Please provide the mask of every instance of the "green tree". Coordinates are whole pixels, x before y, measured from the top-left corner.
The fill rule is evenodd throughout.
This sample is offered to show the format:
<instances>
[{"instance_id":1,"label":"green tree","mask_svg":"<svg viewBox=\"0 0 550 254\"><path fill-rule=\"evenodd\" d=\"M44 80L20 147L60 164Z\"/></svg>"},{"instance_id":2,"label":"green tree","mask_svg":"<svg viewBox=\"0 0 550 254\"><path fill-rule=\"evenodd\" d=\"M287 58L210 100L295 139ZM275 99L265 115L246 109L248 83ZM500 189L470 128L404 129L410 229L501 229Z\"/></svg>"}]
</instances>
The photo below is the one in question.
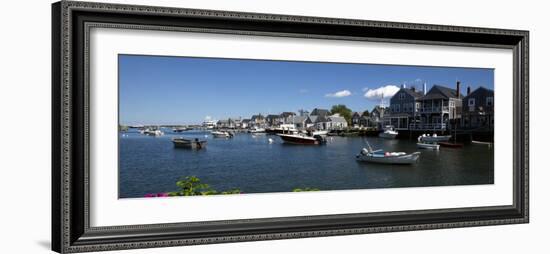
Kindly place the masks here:
<instances>
[{"instance_id":1,"label":"green tree","mask_svg":"<svg viewBox=\"0 0 550 254\"><path fill-rule=\"evenodd\" d=\"M234 194L239 194L242 192L238 189L233 189L226 191L219 192L212 188L207 184L201 182L199 178L195 176L187 176L181 180L177 181L176 184L180 190L178 191L168 193L168 196L186 196L209 195L213 195Z\"/></svg>"},{"instance_id":2,"label":"green tree","mask_svg":"<svg viewBox=\"0 0 550 254\"><path fill-rule=\"evenodd\" d=\"M351 125L352 113L351 109L347 108L346 106L342 104L340 104L332 106L331 110L331 114L337 114L337 112L340 116L344 117L348 124L349 125Z\"/></svg>"}]
</instances>

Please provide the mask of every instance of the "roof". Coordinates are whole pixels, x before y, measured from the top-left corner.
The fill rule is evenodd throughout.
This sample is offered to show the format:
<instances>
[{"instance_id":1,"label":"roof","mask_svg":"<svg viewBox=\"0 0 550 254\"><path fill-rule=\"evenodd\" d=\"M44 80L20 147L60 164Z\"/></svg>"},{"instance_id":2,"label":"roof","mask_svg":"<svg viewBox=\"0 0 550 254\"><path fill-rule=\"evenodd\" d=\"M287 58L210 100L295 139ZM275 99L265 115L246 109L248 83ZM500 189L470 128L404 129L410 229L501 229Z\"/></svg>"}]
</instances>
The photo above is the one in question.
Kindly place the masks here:
<instances>
[{"instance_id":1,"label":"roof","mask_svg":"<svg viewBox=\"0 0 550 254\"><path fill-rule=\"evenodd\" d=\"M294 117L290 119L292 119L292 123L301 123L305 121L308 117L306 116L296 116Z\"/></svg>"},{"instance_id":2,"label":"roof","mask_svg":"<svg viewBox=\"0 0 550 254\"><path fill-rule=\"evenodd\" d=\"M325 116L329 114L329 110L324 109L320 109L316 108L309 114L312 115Z\"/></svg>"},{"instance_id":3,"label":"roof","mask_svg":"<svg viewBox=\"0 0 550 254\"><path fill-rule=\"evenodd\" d=\"M280 115L278 115L270 114L266 116L266 119L276 119L280 118Z\"/></svg>"},{"instance_id":4,"label":"roof","mask_svg":"<svg viewBox=\"0 0 550 254\"><path fill-rule=\"evenodd\" d=\"M386 108L378 106L375 106L371 112L377 111L380 112L385 112Z\"/></svg>"},{"instance_id":5,"label":"roof","mask_svg":"<svg viewBox=\"0 0 550 254\"><path fill-rule=\"evenodd\" d=\"M281 113L282 118L283 117L287 117L291 116L296 115L294 112L285 112Z\"/></svg>"},{"instance_id":6,"label":"roof","mask_svg":"<svg viewBox=\"0 0 550 254\"><path fill-rule=\"evenodd\" d=\"M490 89L486 88L482 86L479 87L463 98L468 98L473 96L477 96L480 93L486 93L483 95L488 96L494 96L494 91Z\"/></svg>"},{"instance_id":7,"label":"roof","mask_svg":"<svg viewBox=\"0 0 550 254\"><path fill-rule=\"evenodd\" d=\"M317 120L318 116L314 115L310 115L309 117L308 115L308 119L313 123L315 123Z\"/></svg>"},{"instance_id":8,"label":"roof","mask_svg":"<svg viewBox=\"0 0 550 254\"><path fill-rule=\"evenodd\" d=\"M346 122L347 124L347 122L344 117L338 116L329 116L328 119L332 122L338 122L342 123Z\"/></svg>"},{"instance_id":9,"label":"roof","mask_svg":"<svg viewBox=\"0 0 550 254\"><path fill-rule=\"evenodd\" d=\"M454 89L438 85L434 85L428 92L425 96L424 96L418 99L421 100L443 99L456 98L457 96L457 91ZM461 94L460 95L460 99L461 98L465 97Z\"/></svg>"},{"instance_id":10,"label":"roof","mask_svg":"<svg viewBox=\"0 0 550 254\"><path fill-rule=\"evenodd\" d=\"M415 90L414 92L412 88L401 88L401 90L414 97L415 98L419 98L423 96L423 94Z\"/></svg>"},{"instance_id":11,"label":"roof","mask_svg":"<svg viewBox=\"0 0 550 254\"><path fill-rule=\"evenodd\" d=\"M327 117L323 115L319 115L316 120L315 122L328 122L328 121Z\"/></svg>"},{"instance_id":12,"label":"roof","mask_svg":"<svg viewBox=\"0 0 550 254\"><path fill-rule=\"evenodd\" d=\"M256 115L254 115L250 118L253 120L260 119L260 120L264 119L264 116L260 114Z\"/></svg>"}]
</instances>

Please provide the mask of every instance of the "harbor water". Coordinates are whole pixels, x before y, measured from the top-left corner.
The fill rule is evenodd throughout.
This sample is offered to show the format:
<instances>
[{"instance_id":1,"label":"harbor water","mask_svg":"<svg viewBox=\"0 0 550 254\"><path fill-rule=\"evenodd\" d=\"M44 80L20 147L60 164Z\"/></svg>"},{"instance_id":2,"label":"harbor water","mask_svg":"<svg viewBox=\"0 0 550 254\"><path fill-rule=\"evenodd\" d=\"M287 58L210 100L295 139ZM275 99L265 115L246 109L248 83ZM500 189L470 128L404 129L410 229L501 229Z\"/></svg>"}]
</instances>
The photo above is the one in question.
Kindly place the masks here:
<instances>
[{"instance_id":1,"label":"harbor water","mask_svg":"<svg viewBox=\"0 0 550 254\"><path fill-rule=\"evenodd\" d=\"M232 138L215 138L207 131L188 131L181 133L174 133L169 129L163 129L166 135L157 137L146 136L132 129L119 135L119 198L143 197L147 193L177 191L176 182L186 176L196 176L204 183L219 191L238 189L245 193L289 192L297 188L313 188L321 190L337 190L382 188L494 184L494 149L486 145L470 144L458 149L441 147L439 151L417 149L415 140L391 140L374 137L327 137L326 145L310 146L284 144L277 135L254 135L247 133L238 133ZM382 149L386 151L421 152L418 163L411 165L386 165L357 162L354 158L366 144L367 140L374 149ZM170 139L180 137L206 139L208 143L206 149L198 150L175 148Z\"/></svg>"}]
</instances>

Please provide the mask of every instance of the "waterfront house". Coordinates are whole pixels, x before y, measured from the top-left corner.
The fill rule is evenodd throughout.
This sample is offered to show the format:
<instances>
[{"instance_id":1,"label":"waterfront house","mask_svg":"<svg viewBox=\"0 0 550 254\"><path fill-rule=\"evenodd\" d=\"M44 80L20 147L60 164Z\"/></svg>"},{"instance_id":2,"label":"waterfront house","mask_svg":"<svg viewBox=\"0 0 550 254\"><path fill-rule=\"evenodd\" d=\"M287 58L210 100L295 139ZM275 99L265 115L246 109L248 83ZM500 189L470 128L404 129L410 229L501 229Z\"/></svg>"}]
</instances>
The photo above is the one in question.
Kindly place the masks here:
<instances>
[{"instance_id":1,"label":"waterfront house","mask_svg":"<svg viewBox=\"0 0 550 254\"><path fill-rule=\"evenodd\" d=\"M243 119L241 122L241 128L245 129L250 127L250 125L251 119Z\"/></svg>"},{"instance_id":2,"label":"waterfront house","mask_svg":"<svg viewBox=\"0 0 550 254\"><path fill-rule=\"evenodd\" d=\"M348 124L345 118L339 115L340 114L337 114L329 116L327 118L328 121L325 124L325 129L330 130L340 130L346 128L347 128Z\"/></svg>"},{"instance_id":3,"label":"waterfront house","mask_svg":"<svg viewBox=\"0 0 550 254\"><path fill-rule=\"evenodd\" d=\"M462 102L463 96L460 92L460 82L457 80L456 89L453 89L435 84L425 95L418 99L420 106L418 109L419 122L410 124L410 128L416 130L425 130L444 131L451 128L450 127L449 123L457 123L459 120L462 113Z\"/></svg>"},{"instance_id":4,"label":"waterfront house","mask_svg":"<svg viewBox=\"0 0 550 254\"><path fill-rule=\"evenodd\" d=\"M292 112L284 112L280 114L280 119L281 117L282 124L292 124L293 122L293 120L292 120L296 115L296 113Z\"/></svg>"},{"instance_id":5,"label":"waterfront house","mask_svg":"<svg viewBox=\"0 0 550 254\"><path fill-rule=\"evenodd\" d=\"M370 119L372 123L375 127L381 128L382 126L383 120L388 110L388 108L380 106L375 106L371 112L370 115Z\"/></svg>"},{"instance_id":6,"label":"waterfront house","mask_svg":"<svg viewBox=\"0 0 550 254\"><path fill-rule=\"evenodd\" d=\"M295 116L291 118L291 122L289 123L294 124L295 129L306 129L307 127L306 120L307 122L308 116Z\"/></svg>"},{"instance_id":7,"label":"waterfront house","mask_svg":"<svg viewBox=\"0 0 550 254\"><path fill-rule=\"evenodd\" d=\"M329 115L330 115L330 111L326 109L322 109L316 108L314 109L313 109L311 113L310 114L310 115L317 116L321 116L325 117Z\"/></svg>"},{"instance_id":8,"label":"waterfront house","mask_svg":"<svg viewBox=\"0 0 550 254\"><path fill-rule=\"evenodd\" d=\"M230 121L229 119L226 119L222 120L218 120L216 124L216 127L219 128L230 128Z\"/></svg>"},{"instance_id":9,"label":"waterfront house","mask_svg":"<svg viewBox=\"0 0 550 254\"><path fill-rule=\"evenodd\" d=\"M311 129L311 128L319 130L326 130L329 125L327 124L329 121L328 117L327 117L324 115L312 115L310 114L307 119L305 123L306 123L306 128Z\"/></svg>"},{"instance_id":10,"label":"waterfront house","mask_svg":"<svg viewBox=\"0 0 550 254\"><path fill-rule=\"evenodd\" d=\"M362 116L362 114L358 112L353 112L352 116L351 123L353 127L360 127L360 123L359 123Z\"/></svg>"},{"instance_id":11,"label":"waterfront house","mask_svg":"<svg viewBox=\"0 0 550 254\"><path fill-rule=\"evenodd\" d=\"M265 117L261 114L256 114L258 115L253 115L250 122L251 126L249 127L265 127L266 123Z\"/></svg>"},{"instance_id":12,"label":"waterfront house","mask_svg":"<svg viewBox=\"0 0 550 254\"><path fill-rule=\"evenodd\" d=\"M494 91L490 89L484 87L480 87L470 93L470 86L467 89L467 94L464 98L462 102L462 127L466 129L490 129L494 128Z\"/></svg>"},{"instance_id":13,"label":"waterfront house","mask_svg":"<svg viewBox=\"0 0 550 254\"><path fill-rule=\"evenodd\" d=\"M270 114L266 116L265 121L268 126L278 126L282 123L283 119L282 120L281 115Z\"/></svg>"},{"instance_id":14,"label":"waterfront house","mask_svg":"<svg viewBox=\"0 0 550 254\"><path fill-rule=\"evenodd\" d=\"M370 114L368 110L367 110L363 112L354 112L352 116L351 122L353 127L355 128L364 127L371 127L373 124L373 122L371 118L370 119Z\"/></svg>"},{"instance_id":15,"label":"waterfront house","mask_svg":"<svg viewBox=\"0 0 550 254\"><path fill-rule=\"evenodd\" d=\"M377 125L372 121L371 117L367 115L364 115L360 117L359 122L359 126L362 127L372 127Z\"/></svg>"},{"instance_id":16,"label":"waterfront house","mask_svg":"<svg viewBox=\"0 0 550 254\"><path fill-rule=\"evenodd\" d=\"M408 130L410 123L416 123L417 112L421 102L416 101L424 95L416 91L415 87L407 88L404 84L401 89L395 94L391 97L390 102L390 107L389 114L385 117L393 127L397 130Z\"/></svg>"}]
</instances>

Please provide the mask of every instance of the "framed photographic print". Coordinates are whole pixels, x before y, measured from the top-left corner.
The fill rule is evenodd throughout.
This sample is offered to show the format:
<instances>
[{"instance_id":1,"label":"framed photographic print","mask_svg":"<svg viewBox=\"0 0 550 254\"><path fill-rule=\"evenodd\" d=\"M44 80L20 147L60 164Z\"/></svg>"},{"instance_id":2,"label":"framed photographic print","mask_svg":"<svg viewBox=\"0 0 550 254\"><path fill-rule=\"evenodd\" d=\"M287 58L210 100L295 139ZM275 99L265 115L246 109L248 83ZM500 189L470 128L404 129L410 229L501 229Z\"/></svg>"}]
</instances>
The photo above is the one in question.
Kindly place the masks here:
<instances>
[{"instance_id":1,"label":"framed photographic print","mask_svg":"<svg viewBox=\"0 0 550 254\"><path fill-rule=\"evenodd\" d=\"M528 31L295 16L81 2L61 1L52 5L52 93L53 97L52 212L52 250L64 253L355 234L523 223L528 223L529 186L528 181Z\"/></svg>"}]
</instances>

